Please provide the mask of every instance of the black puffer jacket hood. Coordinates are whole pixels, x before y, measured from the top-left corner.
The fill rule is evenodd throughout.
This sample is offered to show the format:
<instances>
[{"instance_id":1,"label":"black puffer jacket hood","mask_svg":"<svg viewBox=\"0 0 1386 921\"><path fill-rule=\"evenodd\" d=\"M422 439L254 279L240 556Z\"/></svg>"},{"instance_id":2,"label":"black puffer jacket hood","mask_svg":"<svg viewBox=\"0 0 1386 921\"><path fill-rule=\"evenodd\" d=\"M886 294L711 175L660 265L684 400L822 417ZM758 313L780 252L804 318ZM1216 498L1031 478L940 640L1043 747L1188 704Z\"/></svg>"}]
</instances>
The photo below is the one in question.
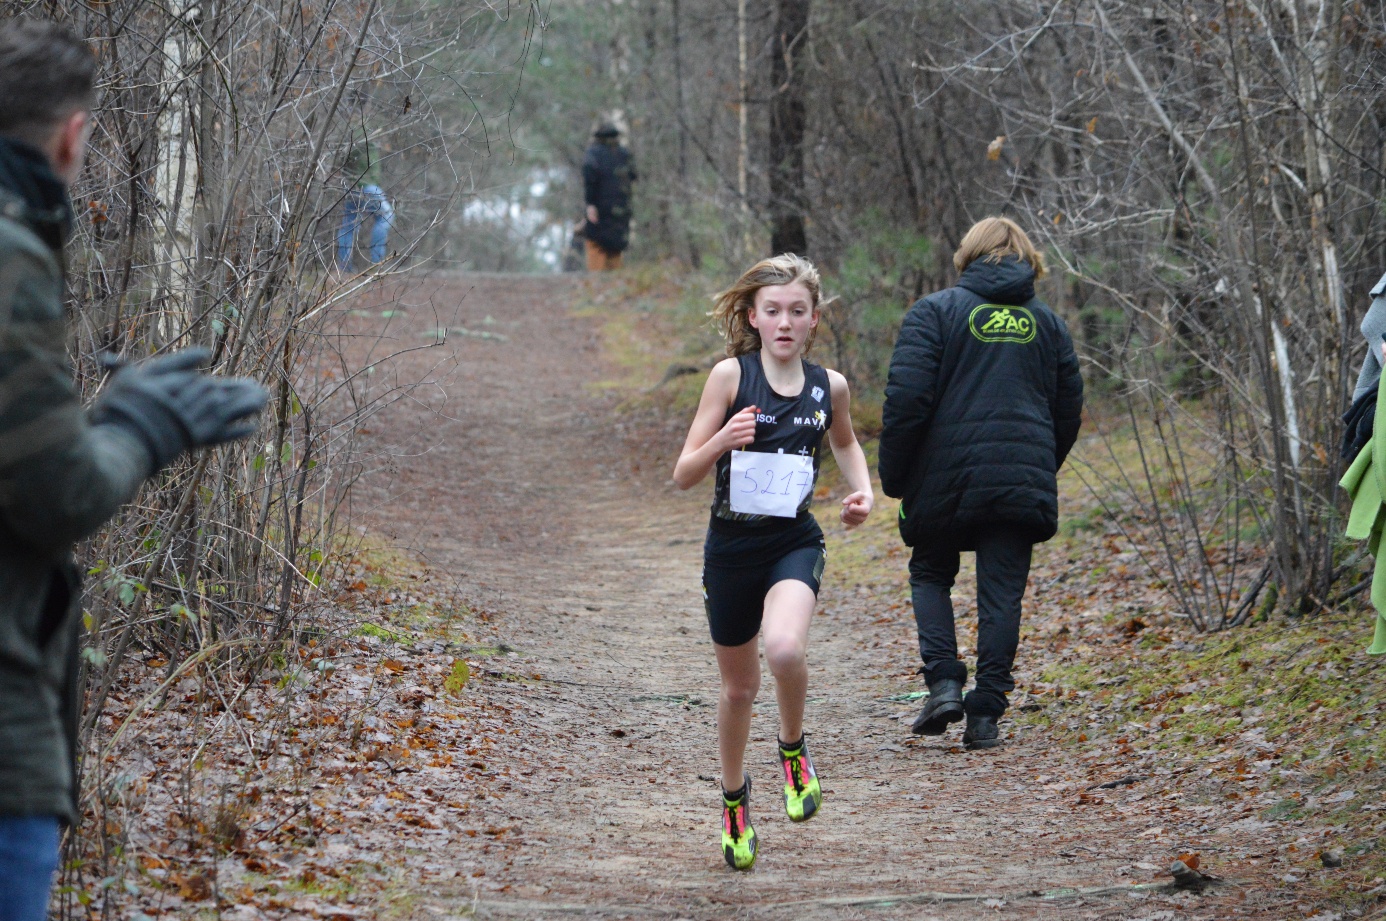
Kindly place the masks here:
<instances>
[{"instance_id":1,"label":"black puffer jacket hood","mask_svg":"<svg viewBox=\"0 0 1386 921\"><path fill-rule=\"evenodd\" d=\"M997 263L981 259L973 261L960 276L958 286L973 292L985 300L1008 305L1023 305L1035 297L1034 281L1036 272L1030 265L1012 256L1004 256Z\"/></svg>"},{"instance_id":2,"label":"black puffer jacket hood","mask_svg":"<svg viewBox=\"0 0 1386 921\"><path fill-rule=\"evenodd\" d=\"M1034 271L1013 257L994 262L975 261L962 273L957 286L926 297L913 306L904 319L890 367L879 452L879 472L885 494L902 499L900 529L905 543L971 549L980 528L1009 525L1035 542L1049 539L1057 528L1057 472L1077 436L1082 408L1082 383L1072 342L1064 322L1034 295Z\"/></svg>"}]
</instances>

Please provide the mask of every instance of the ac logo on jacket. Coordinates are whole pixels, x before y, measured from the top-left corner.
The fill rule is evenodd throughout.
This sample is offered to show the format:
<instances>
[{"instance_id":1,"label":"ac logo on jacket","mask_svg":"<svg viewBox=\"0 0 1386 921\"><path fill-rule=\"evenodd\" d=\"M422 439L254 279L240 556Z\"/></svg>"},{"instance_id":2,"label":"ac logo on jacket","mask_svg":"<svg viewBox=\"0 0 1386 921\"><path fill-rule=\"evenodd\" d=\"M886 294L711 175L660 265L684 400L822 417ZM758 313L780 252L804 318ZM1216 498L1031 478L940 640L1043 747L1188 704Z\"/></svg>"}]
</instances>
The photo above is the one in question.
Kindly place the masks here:
<instances>
[{"instance_id":1,"label":"ac logo on jacket","mask_svg":"<svg viewBox=\"0 0 1386 921\"><path fill-rule=\"evenodd\" d=\"M1025 307L984 304L973 309L969 319L969 328L973 336L983 342L1001 342L1028 343L1033 340L1036 332L1036 324L1032 312Z\"/></svg>"}]
</instances>

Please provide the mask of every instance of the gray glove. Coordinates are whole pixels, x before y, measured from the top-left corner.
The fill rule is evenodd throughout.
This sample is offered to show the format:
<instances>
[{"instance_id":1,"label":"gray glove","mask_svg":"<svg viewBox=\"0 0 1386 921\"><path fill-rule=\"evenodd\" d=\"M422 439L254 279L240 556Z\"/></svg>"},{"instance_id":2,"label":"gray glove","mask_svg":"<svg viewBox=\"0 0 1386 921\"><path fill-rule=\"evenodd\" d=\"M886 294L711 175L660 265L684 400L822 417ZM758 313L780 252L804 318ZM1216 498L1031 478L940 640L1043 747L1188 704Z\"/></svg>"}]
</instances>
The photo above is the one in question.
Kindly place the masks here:
<instances>
[{"instance_id":1,"label":"gray glove","mask_svg":"<svg viewBox=\"0 0 1386 921\"><path fill-rule=\"evenodd\" d=\"M252 435L258 426L254 418L266 405L269 395L265 388L251 379L214 377L199 370L211 357L204 348L191 348L124 367L117 371L91 411L92 424L120 426L138 436L151 453L151 476L185 451L224 443Z\"/></svg>"}]
</instances>

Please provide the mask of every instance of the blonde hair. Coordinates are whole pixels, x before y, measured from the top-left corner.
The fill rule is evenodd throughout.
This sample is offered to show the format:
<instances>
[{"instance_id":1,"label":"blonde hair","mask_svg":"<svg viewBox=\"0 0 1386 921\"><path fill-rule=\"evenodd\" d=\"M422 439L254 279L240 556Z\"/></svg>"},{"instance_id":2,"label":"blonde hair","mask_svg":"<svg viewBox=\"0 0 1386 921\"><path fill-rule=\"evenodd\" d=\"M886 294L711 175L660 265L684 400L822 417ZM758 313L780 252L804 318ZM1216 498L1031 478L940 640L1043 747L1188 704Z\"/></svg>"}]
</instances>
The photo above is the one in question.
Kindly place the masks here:
<instances>
[{"instance_id":1,"label":"blonde hair","mask_svg":"<svg viewBox=\"0 0 1386 921\"><path fill-rule=\"evenodd\" d=\"M794 254L787 253L762 260L745 271L731 287L715 295L713 308L710 314L716 326L726 339L726 353L730 358L757 351L761 348L760 336L749 321L749 315L754 306L756 293L764 287L802 283L812 298L812 309L816 312L823 306L820 276L815 266L808 260ZM811 329L805 344L805 355L811 350L817 331L816 327Z\"/></svg>"},{"instance_id":2,"label":"blonde hair","mask_svg":"<svg viewBox=\"0 0 1386 921\"><path fill-rule=\"evenodd\" d=\"M984 218L973 225L966 233L953 257L953 263L956 270L961 273L973 262L980 258L993 263L999 263L1002 258L1009 255L1029 264L1035 271L1037 278L1042 278L1046 273L1043 256L1035 247L1026 233L1011 219L993 216Z\"/></svg>"}]
</instances>

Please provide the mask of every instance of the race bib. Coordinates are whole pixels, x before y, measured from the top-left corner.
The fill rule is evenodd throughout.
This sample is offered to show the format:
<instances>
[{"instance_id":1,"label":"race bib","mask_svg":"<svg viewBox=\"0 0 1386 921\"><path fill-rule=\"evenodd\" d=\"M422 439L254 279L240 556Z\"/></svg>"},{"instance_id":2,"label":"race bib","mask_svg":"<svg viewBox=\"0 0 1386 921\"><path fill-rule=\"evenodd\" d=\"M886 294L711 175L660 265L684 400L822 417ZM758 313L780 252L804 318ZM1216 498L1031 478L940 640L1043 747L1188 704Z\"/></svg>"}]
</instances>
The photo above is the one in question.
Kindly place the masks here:
<instances>
[{"instance_id":1,"label":"race bib","mask_svg":"<svg viewBox=\"0 0 1386 921\"><path fill-rule=\"evenodd\" d=\"M766 453L735 450L731 452L730 483L730 503L732 512L792 518L796 517L801 503L813 484L813 465L811 457L798 454Z\"/></svg>"}]
</instances>

